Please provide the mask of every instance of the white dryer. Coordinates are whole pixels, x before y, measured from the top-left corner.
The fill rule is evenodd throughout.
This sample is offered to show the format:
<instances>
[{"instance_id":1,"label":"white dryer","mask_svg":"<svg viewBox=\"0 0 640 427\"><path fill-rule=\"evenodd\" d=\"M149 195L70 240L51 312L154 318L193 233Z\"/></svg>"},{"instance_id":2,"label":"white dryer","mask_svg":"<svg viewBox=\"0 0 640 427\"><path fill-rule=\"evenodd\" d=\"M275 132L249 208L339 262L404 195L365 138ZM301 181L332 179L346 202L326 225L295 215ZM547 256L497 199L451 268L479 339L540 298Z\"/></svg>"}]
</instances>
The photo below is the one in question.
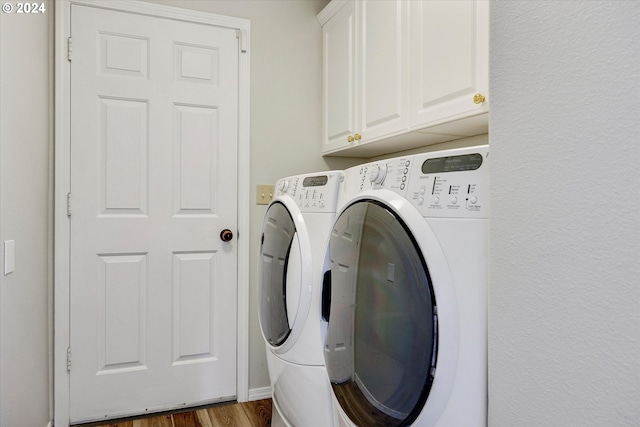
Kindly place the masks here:
<instances>
[{"instance_id":1,"label":"white dryer","mask_svg":"<svg viewBox=\"0 0 640 427\"><path fill-rule=\"evenodd\" d=\"M337 215L327 251L328 265L323 293L323 317L329 322L324 351L327 371L331 383L335 425L344 426L487 426L487 288L489 196L488 145L402 157L371 163L346 170L345 204Z\"/></svg>"},{"instance_id":2,"label":"white dryer","mask_svg":"<svg viewBox=\"0 0 640 427\"><path fill-rule=\"evenodd\" d=\"M272 426L327 427L332 425L331 393L325 367L322 347L327 326L320 321L321 285L321 276L328 237L335 217L338 193L345 177L341 170L282 178L276 184L276 193L264 216L258 272L259 319L262 333L266 343L268 368L273 392Z\"/></svg>"}]
</instances>

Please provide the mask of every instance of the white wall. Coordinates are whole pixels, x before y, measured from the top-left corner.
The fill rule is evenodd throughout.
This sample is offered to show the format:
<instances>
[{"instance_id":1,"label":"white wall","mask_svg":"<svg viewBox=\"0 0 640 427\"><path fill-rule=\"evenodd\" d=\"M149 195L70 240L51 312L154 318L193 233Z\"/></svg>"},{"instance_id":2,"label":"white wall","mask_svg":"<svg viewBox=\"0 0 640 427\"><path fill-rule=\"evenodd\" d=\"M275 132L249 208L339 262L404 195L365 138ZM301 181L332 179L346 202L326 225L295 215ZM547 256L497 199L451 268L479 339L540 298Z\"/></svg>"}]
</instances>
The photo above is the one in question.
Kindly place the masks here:
<instances>
[{"instance_id":1,"label":"white wall","mask_svg":"<svg viewBox=\"0 0 640 427\"><path fill-rule=\"evenodd\" d=\"M640 56L640 2L495 1L491 5L491 108L490 129L492 177L492 197L489 329L489 425L494 426L637 426L640 421Z\"/></svg>"},{"instance_id":2,"label":"white wall","mask_svg":"<svg viewBox=\"0 0 640 427\"><path fill-rule=\"evenodd\" d=\"M50 420L49 403L49 325L50 260L49 191L51 170L49 166L51 136L50 115L51 65L49 61L53 11L51 2L45 2L46 14L20 15L0 12L0 241L15 240L15 271L6 277L0 269L0 427L45 427Z\"/></svg>"}]
</instances>

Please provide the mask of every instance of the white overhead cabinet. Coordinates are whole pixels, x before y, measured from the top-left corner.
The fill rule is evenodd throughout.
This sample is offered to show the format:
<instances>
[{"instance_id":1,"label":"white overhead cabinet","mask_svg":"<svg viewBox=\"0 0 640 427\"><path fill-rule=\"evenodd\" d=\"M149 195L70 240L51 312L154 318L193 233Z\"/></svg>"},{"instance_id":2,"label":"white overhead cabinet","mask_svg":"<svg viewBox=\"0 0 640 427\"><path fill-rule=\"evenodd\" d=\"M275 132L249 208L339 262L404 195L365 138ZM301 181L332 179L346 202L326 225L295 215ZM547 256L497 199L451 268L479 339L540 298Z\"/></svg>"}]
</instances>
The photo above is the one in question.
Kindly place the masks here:
<instances>
[{"instance_id":1,"label":"white overhead cabinet","mask_svg":"<svg viewBox=\"0 0 640 427\"><path fill-rule=\"evenodd\" d=\"M488 46L489 4L487 0L422 0L333 0L317 17L323 28L323 154L331 155L369 157L485 133L488 129Z\"/></svg>"}]
</instances>

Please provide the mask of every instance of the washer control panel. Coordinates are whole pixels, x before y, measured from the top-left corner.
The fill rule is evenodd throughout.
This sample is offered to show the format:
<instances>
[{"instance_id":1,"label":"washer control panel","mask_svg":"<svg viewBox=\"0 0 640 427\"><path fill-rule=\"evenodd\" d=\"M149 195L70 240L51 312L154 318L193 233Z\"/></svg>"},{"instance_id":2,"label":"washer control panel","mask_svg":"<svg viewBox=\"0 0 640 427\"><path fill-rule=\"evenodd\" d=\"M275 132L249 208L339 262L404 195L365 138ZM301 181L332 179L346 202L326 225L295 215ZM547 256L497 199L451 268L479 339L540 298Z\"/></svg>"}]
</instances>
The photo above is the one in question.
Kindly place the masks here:
<instances>
[{"instance_id":1,"label":"washer control panel","mask_svg":"<svg viewBox=\"0 0 640 427\"><path fill-rule=\"evenodd\" d=\"M277 181L276 186L276 196L289 195L296 203L302 212L336 212L338 193L340 184L344 179L344 173L340 171L331 171L314 174L308 174L283 178Z\"/></svg>"},{"instance_id":2,"label":"washer control panel","mask_svg":"<svg viewBox=\"0 0 640 427\"><path fill-rule=\"evenodd\" d=\"M426 217L488 218L489 212L489 184L488 146L460 149L421 154L417 155L413 158L414 166L406 198Z\"/></svg>"},{"instance_id":3,"label":"washer control panel","mask_svg":"<svg viewBox=\"0 0 640 427\"><path fill-rule=\"evenodd\" d=\"M407 183L412 163L412 156L407 156L374 162L354 167L347 182L348 190L353 194L370 189L383 188L388 189L402 195L406 195Z\"/></svg>"}]
</instances>

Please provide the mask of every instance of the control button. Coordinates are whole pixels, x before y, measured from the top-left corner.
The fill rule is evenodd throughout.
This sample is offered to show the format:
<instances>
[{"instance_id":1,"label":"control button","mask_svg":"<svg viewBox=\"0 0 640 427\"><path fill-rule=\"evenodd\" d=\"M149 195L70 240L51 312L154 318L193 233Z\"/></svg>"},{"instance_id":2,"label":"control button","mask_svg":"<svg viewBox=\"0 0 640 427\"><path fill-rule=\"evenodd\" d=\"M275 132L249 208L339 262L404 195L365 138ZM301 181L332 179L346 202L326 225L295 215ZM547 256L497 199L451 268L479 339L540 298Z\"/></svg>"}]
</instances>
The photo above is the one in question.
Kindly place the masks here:
<instances>
[{"instance_id":1,"label":"control button","mask_svg":"<svg viewBox=\"0 0 640 427\"><path fill-rule=\"evenodd\" d=\"M403 172L405 175L408 173L408 168L405 168Z\"/></svg>"},{"instance_id":2,"label":"control button","mask_svg":"<svg viewBox=\"0 0 640 427\"><path fill-rule=\"evenodd\" d=\"M472 196L469 200L471 204L476 204L477 202L477 198L474 196Z\"/></svg>"},{"instance_id":3,"label":"control button","mask_svg":"<svg viewBox=\"0 0 640 427\"><path fill-rule=\"evenodd\" d=\"M406 182L407 177L405 176L402 177L402 182Z\"/></svg>"},{"instance_id":4,"label":"control button","mask_svg":"<svg viewBox=\"0 0 640 427\"><path fill-rule=\"evenodd\" d=\"M424 202L424 198L423 197L419 197L418 200L418 205L422 206Z\"/></svg>"},{"instance_id":5,"label":"control button","mask_svg":"<svg viewBox=\"0 0 640 427\"><path fill-rule=\"evenodd\" d=\"M456 205L458 201L457 197L453 197L451 200L451 203L455 205L455 203Z\"/></svg>"},{"instance_id":6,"label":"control button","mask_svg":"<svg viewBox=\"0 0 640 427\"><path fill-rule=\"evenodd\" d=\"M420 194L423 195L426 193L426 187L421 187L419 191Z\"/></svg>"},{"instance_id":7,"label":"control button","mask_svg":"<svg viewBox=\"0 0 640 427\"><path fill-rule=\"evenodd\" d=\"M405 164L405 166L409 167L408 166L410 165L410 161L408 159Z\"/></svg>"},{"instance_id":8,"label":"control button","mask_svg":"<svg viewBox=\"0 0 640 427\"><path fill-rule=\"evenodd\" d=\"M405 186L405 185L403 182L400 186L400 189L403 190L404 190Z\"/></svg>"},{"instance_id":9,"label":"control button","mask_svg":"<svg viewBox=\"0 0 640 427\"><path fill-rule=\"evenodd\" d=\"M435 197L433 200L433 204L437 205L441 202L440 201L439 197Z\"/></svg>"}]
</instances>

